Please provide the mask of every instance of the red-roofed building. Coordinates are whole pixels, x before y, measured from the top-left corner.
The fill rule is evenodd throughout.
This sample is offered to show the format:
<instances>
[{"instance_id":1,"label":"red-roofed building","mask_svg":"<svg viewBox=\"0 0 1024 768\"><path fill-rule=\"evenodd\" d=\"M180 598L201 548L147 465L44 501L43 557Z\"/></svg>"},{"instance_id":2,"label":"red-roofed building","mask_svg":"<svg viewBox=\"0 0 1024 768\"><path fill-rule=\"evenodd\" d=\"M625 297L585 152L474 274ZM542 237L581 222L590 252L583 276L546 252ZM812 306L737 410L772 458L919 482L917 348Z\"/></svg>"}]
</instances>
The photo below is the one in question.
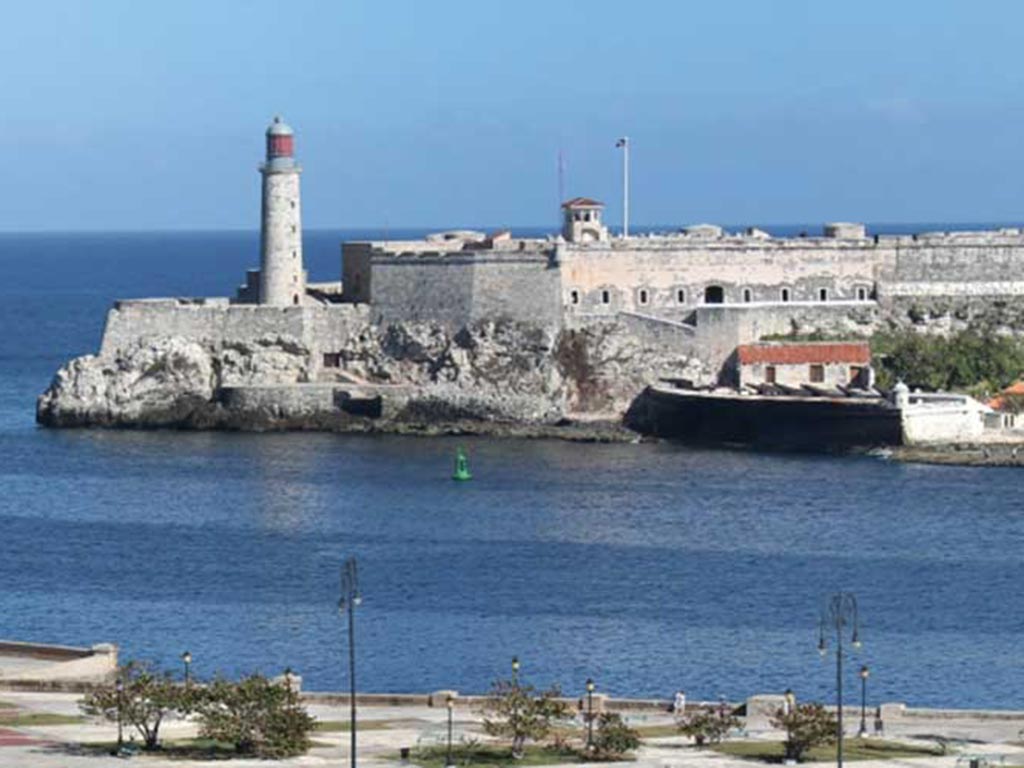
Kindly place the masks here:
<instances>
[{"instance_id":1,"label":"red-roofed building","mask_svg":"<svg viewBox=\"0 0 1024 768\"><path fill-rule=\"evenodd\" d=\"M777 384L795 387L810 384L825 387L849 386L865 388L873 385L870 348L868 342L816 342L794 343L779 342L739 345L736 350L736 364L740 386L756 386L762 384Z\"/></svg>"},{"instance_id":2,"label":"red-roofed building","mask_svg":"<svg viewBox=\"0 0 1024 768\"><path fill-rule=\"evenodd\" d=\"M1008 410L1013 410L1021 404L1024 400L1024 380L1018 380L1000 392L1000 394L994 397L987 402L987 406L997 411Z\"/></svg>"}]
</instances>

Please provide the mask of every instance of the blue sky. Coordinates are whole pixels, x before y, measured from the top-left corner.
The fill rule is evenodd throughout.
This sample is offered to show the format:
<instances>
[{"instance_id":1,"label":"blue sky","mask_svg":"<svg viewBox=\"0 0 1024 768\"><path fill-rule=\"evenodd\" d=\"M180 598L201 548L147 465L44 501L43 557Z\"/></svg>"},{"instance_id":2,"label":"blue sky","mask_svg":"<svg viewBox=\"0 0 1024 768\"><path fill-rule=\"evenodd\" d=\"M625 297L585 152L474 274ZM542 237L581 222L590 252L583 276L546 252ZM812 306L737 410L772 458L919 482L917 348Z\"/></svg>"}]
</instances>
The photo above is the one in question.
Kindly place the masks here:
<instances>
[{"instance_id":1,"label":"blue sky","mask_svg":"<svg viewBox=\"0 0 1024 768\"><path fill-rule=\"evenodd\" d=\"M1024 2L857 2L622 0L395 0L140 2L136 0L38 1L5 7L5 32L0 41L6 72L0 86L7 183L0 185L0 230L255 228L258 223L262 131L277 111L296 127L307 227L545 225L557 220L557 152L566 156L566 192L604 199L612 222L620 220L620 159L614 139L628 133L633 143L632 222L639 224L818 222L839 219L881 222L1024 221Z\"/></svg>"}]
</instances>

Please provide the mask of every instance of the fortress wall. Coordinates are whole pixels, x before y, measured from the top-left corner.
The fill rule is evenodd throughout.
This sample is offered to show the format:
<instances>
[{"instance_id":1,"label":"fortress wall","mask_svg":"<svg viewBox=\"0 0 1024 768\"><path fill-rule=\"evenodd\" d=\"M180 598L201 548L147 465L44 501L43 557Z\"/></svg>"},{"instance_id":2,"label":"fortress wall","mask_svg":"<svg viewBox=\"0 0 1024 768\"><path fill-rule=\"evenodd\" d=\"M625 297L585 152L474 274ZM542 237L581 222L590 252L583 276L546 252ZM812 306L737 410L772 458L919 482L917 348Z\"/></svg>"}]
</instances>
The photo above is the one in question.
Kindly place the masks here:
<instances>
[{"instance_id":1,"label":"fortress wall","mask_svg":"<svg viewBox=\"0 0 1024 768\"><path fill-rule=\"evenodd\" d=\"M469 322L473 312L474 263L470 257L447 257L440 254L410 255L374 259L372 267L372 318L375 323L384 324L412 321L430 321L456 326Z\"/></svg>"},{"instance_id":2,"label":"fortress wall","mask_svg":"<svg viewBox=\"0 0 1024 768\"><path fill-rule=\"evenodd\" d=\"M1024 296L1024 238L977 235L969 242L958 242L956 238L948 238L944 244L900 244L890 267L882 272L879 287L879 298L890 305L896 306L900 298L906 298L923 307L948 306L943 298L960 298L965 306L956 311L973 314L979 309L967 306L975 299Z\"/></svg>"},{"instance_id":3,"label":"fortress wall","mask_svg":"<svg viewBox=\"0 0 1024 768\"><path fill-rule=\"evenodd\" d=\"M517 256L485 257L477 260L474 275L472 320L509 319L551 327L560 327L562 317L560 279L559 270L550 267L547 253Z\"/></svg>"},{"instance_id":4,"label":"fortress wall","mask_svg":"<svg viewBox=\"0 0 1024 768\"><path fill-rule=\"evenodd\" d=\"M251 343L266 337L290 337L307 344L311 349L318 350L328 345L338 349L348 336L366 323L368 316L367 308L344 305L294 307L278 307L254 305L230 305L224 300L213 300L204 304L186 300L163 299L151 300L119 301L108 313L100 354L109 356L145 340L175 336L213 345L229 342Z\"/></svg>"},{"instance_id":5,"label":"fortress wall","mask_svg":"<svg viewBox=\"0 0 1024 768\"><path fill-rule=\"evenodd\" d=\"M366 242L344 242L342 246L341 265L342 269L343 301L357 303L366 303L370 301L372 293L371 276L371 254L374 244Z\"/></svg>"},{"instance_id":6,"label":"fortress wall","mask_svg":"<svg viewBox=\"0 0 1024 768\"><path fill-rule=\"evenodd\" d=\"M633 246L627 249L617 242L609 247L563 247L558 251L562 269L563 301L570 311L613 313L622 310L672 315L703 303L706 286L721 286L726 304L743 302L745 288L750 290L752 302L779 302L783 285L789 288L792 301L819 300L819 289L826 288L829 300L854 299L860 287L871 297L879 267L891 257L892 250L869 241L772 241L768 243L719 243ZM573 289L580 291L580 304L572 305L569 295ZM608 290L611 302L604 305L602 292ZM648 303L643 305L640 290L646 290ZM679 302L678 290L684 291L684 302Z\"/></svg>"},{"instance_id":7,"label":"fortress wall","mask_svg":"<svg viewBox=\"0 0 1024 768\"><path fill-rule=\"evenodd\" d=\"M558 270L549 268L547 254L538 252L499 254L490 251L443 254L404 254L391 257L375 257L372 266L372 319L379 324L412 321L436 322L458 327L478 320L509 319L536 324L559 324L561 316Z\"/></svg>"},{"instance_id":8,"label":"fortress wall","mask_svg":"<svg viewBox=\"0 0 1024 768\"><path fill-rule=\"evenodd\" d=\"M303 336L302 307L274 307L254 305L202 304L173 299L120 301L108 312L100 354L108 355L144 340L162 337L179 336L200 342L217 343L224 340L253 341L265 335L289 335L300 340Z\"/></svg>"}]
</instances>

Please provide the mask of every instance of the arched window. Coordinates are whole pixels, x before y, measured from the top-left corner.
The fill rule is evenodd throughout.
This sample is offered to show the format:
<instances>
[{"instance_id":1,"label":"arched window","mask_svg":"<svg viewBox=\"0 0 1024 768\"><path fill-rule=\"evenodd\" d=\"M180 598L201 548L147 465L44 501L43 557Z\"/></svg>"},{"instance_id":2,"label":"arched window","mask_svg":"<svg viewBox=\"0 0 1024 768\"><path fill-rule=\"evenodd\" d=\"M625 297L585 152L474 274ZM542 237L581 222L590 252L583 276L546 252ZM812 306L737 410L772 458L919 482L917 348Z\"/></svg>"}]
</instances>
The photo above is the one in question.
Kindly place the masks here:
<instances>
[{"instance_id":1,"label":"arched window","mask_svg":"<svg viewBox=\"0 0 1024 768\"><path fill-rule=\"evenodd\" d=\"M856 294L857 300L862 301L867 300L867 288L861 286L856 289Z\"/></svg>"},{"instance_id":2,"label":"arched window","mask_svg":"<svg viewBox=\"0 0 1024 768\"><path fill-rule=\"evenodd\" d=\"M640 289L638 293L638 303L641 305L647 305L649 301L649 295L647 289Z\"/></svg>"},{"instance_id":3,"label":"arched window","mask_svg":"<svg viewBox=\"0 0 1024 768\"><path fill-rule=\"evenodd\" d=\"M790 290L787 286L781 289L780 297L782 302L790 302Z\"/></svg>"},{"instance_id":4,"label":"arched window","mask_svg":"<svg viewBox=\"0 0 1024 768\"><path fill-rule=\"evenodd\" d=\"M823 302L828 301L828 288L819 288L819 300Z\"/></svg>"},{"instance_id":5,"label":"arched window","mask_svg":"<svg viewBox=\"0 0 1024 768\"><path fill-rule=\"evenodd\" d=\"M601 293L602 304L610 304L610 293L608 289L603 289Z\"/></svg>"},{"instance_id":6,"label":"arched window","mask_svg":"<svg viewBox=\"0 0 1024 768\"><path fill-rule=\"evenodd\" d=\"M679 288L676 292L676 300L678 304L686 304L686 293L685 289Z\"/></svg>"},{"instance_id":7,"label":"arched window","mask_svg":"<svg viewBox=\"0 0 1024 768\"><path fill-rule=\"evenodd\" d=\"M298 306L299 302L299 297L296 293L296 295L293 295L293 304Z\"/></svg>"},{"instance_id":8,"label":"arched window","mask_svg":"<svg viewBox=\"0 0 1024 768\"><path fill-rule=\"evenodd\" d=\"M704 298L704 304L720 304L724 302L724 290L721 286L713 285L705 287Z\"/></svg>"},{"instance_id":9,"label":"arched window","mask_svg":"<svg viewBox=\"0 0 1024 768\"><path fill-rule=\"evenodd\" d=\"M743 303L752 303L752 292L750 288L744 288L742 293Z\"/></svg>"},{"instance_id":10,"label":"arched window","mask_svg":"<svg viewBox=\"0 0 1024 768\"><path fill-rule=\"evenodd\" d=\"M572 289L569 294L570 300L571 305L578 305L580 302L580 292L576 289Z\"/></svg>"}]
</instances>

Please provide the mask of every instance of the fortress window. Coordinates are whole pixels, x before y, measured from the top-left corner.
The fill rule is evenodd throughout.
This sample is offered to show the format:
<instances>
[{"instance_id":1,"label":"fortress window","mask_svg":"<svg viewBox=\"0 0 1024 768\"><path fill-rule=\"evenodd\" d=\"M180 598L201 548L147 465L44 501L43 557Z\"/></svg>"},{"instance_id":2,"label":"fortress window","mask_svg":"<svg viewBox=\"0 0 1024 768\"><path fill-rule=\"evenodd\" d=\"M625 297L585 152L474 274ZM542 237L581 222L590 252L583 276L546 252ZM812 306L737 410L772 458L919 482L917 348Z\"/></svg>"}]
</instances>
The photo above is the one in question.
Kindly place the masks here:
<instances>
[{"instance_id":1,"label":"fortress window","mask_svg":"<svg viewBox=\"0 0 1024 768\"><path fill-rule=\"evenodd\" d=\"M573 305L578 305L580 302L580 294L578 290L572 289L569 294L570 303Z\"/></svg>"},{"instance_id":2,"label":"fortress window","mask_svg":"<svg viewBox=\"0 0 1024 768\"><path fill-rule=\"evenodd\" d=\"M638 300L639 304L644 305L648 305L649 297L647 289L640 289L638 296Z\"/></svg>"},{"instance_id":3,"label":"fortress window","mask_svg":"<svg viewBox=\"0 0 1024 768\"><path fill-rule=\"evenodd\" d=\"M824 383L824 366L820 364L811 364L809 367L809 381L812 383Z\"/></svg>"},{"instance_id":4,"label":"fortress window","mask_svg":"<svg viewBox=\"0 0 1024 768\"><path fill-rule=\"evenodd\" d=\"M677 289L676 294L676 299L678 304L686 304L686 293L684 289Z\"/></svg>"},{"instance_id":5,"label":"fortress window","mask_svg":"<svg viewBox=\"0 0 1024 768\"><path fill-rule=\"evenodd\" d=\"M790 288L782 288L780 296L782 302L790 302Z\"/></svg>"},{"instance_id":6,"label":"fortress window","mask_svg":"<svg viewBox=\"0 0 1024 768\"><path fill-rule=\"evenodd\" d=\"M610 292L606 289L601 291L601 298L602 304L610 304Z\"/></svg>"},{"instance_id":7,"label":"fortress window","mask_svg":"<svg viewBox=\"0 0 1024 768\"><path fill-rule=\"evenodd\" d=\"M828 288L820 288L819 291L819 300L823 302L828 300Z\"/></svg>"},{"instance_id":8,"label":"fortress window","mask_svg":"<svg viewBox=\"0 0 1024 768\"><path fill-rule=\"evenodd\" d=\"M776 367L773 365L768 365L765 369L765 382L773 385L776 381Z\"/></svg>"},{"instance_id":9,"label":"fortress window","mask_svg":"<svg viewBox=\"0 0 1024 768\"><path fill-rule=\"evenodd\" d=\"M720 304L724 302L724 289L720 286L711 285L706 287L704 294L704 304Z\"/></svg>"},{"instance_id":10,"label":"fortress window","mask_svg":"<svg viewBox=\"0 0 1024 768\"><path fill-rule=\"evenodd\" d=\"M867 289L864 287L858 287L856 292L857 300L862 301L867 300Z\"/></svg>"},{"instance_id":11,"label":"fortress window","mask_svg":"<svg viewBox=\"0 0 1024 768\"><path fill-rule=\"evenodd\" d=\"M748 288L744 288L742 295L744 303L751 303L752 299L752 291Z\"/></svg>"},{"instance_id":12,"label":"fortress window","mask_svg":"<svg viewBox=\"0 0 1024 768\"><path fill-rule=\"evenodd\" d=\"M299 302L299 298L297 294L293 296L293 304L298 306Z\"/></svg>"}]
</instances>

